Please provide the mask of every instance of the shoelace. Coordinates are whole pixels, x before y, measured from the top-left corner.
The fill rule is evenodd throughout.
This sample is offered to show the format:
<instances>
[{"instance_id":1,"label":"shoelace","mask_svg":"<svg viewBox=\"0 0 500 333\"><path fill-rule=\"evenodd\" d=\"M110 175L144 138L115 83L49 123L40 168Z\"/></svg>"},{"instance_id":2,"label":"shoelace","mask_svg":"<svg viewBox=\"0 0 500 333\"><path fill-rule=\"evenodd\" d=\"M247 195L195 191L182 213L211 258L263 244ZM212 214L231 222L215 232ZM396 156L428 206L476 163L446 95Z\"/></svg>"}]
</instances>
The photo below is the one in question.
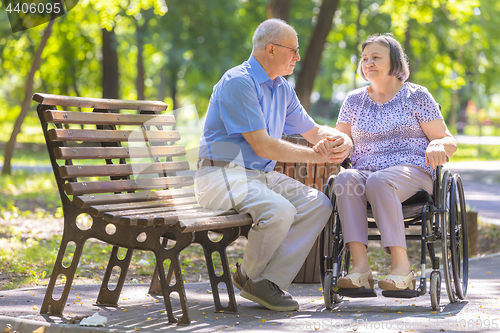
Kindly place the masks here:
<instances>
[{"instance_id":1,"label":"shoelace","mask_svg":"<svg viewBox=\"0 0 500 333\"><path fill-rule=\"evenodd\" d=\"M278 291L281 295L285 295L284 291L278 286L273 282L269 281L272 287Z\"/></svg>"}]
</instances>

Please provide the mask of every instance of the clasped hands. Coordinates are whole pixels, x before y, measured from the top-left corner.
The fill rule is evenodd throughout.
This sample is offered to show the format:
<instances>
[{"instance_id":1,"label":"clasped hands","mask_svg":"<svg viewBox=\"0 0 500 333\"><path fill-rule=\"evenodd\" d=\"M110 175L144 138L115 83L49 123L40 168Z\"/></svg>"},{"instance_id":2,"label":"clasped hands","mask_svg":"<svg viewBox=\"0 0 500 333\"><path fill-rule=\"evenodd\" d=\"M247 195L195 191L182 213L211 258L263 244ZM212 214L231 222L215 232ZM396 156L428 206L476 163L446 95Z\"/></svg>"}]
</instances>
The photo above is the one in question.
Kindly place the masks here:
<instances>
[{"instance_id":1,"label":"clasped hands","mask_svg":"<svg viewBox=\"0 0 500 333\"><path fill-rule=\"evenodd\" d=\"M315 152L320 154L325 162L331 162L335 164L339 164L343 162L345 158L349 155L352 144L350 140L346 140L341 136L332 136L321 140L315 145L312 148Z\"/></svg>"}]
</instances>

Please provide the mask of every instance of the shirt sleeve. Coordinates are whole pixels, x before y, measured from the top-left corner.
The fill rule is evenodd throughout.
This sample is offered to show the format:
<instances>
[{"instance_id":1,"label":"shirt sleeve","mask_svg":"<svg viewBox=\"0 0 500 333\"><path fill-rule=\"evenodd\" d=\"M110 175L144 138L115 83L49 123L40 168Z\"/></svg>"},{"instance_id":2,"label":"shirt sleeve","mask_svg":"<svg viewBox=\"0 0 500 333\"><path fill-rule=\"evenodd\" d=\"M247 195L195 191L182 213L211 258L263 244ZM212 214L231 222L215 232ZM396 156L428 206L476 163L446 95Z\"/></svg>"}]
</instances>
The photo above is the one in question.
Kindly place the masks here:
<instances>
[{"instance_id":1,"label":"shirt sleeve","mask_svg":"<svg viewBox=\"0 0 500 333\"><path fill-rule=\"evenodd\" d=\"M351 104L350 99L351 101L351 94L348 94L348 95L344 101L339 112L339 115L337 120L337 124L340 122L344 122L353 125L353 117L354 111Z\"/></svg>"},{"instance_id":2,"label":"shirt sleeve","mask_svg":"<svg viewBox=\"0 0 500 333\"><path fill-rule=\"evenodd\" d=\"M284 130L284 134L288 135L297 134L301 134L306 132L313 128L315 124L314 120L309 116L307 112L301 104L294 90L290 87L288 87L290 91L289 90L290 101L288 104L286 111L286 116Z\"/></svg>"},{"instance_id":3,"label":"shirt sleeve","mask_svg":"<svg viewBox=\"0 0 500 333\"><path fill-rule=\"evenodd\" d=\"M226 128L228 135L244 133L267 128L265 122L260 104L257 97L257 93L252 80L244 77L238 77L230 79L224 83L221 87L219 102L220 117Z\"/></svg>"},{"instance_id":4,"label":"shirt sleeve","mask_svg":"<svg viewBox=\"0 0 500 333\"><path fill-rule=\"evenodd\" d=\"M444 119L440 111L440 107L428 90L424 87L419 87L410 97L413 106L412 110L415 117L419 123L424 123L432 121L438 119Z\"/></svg>"}]
</instances>

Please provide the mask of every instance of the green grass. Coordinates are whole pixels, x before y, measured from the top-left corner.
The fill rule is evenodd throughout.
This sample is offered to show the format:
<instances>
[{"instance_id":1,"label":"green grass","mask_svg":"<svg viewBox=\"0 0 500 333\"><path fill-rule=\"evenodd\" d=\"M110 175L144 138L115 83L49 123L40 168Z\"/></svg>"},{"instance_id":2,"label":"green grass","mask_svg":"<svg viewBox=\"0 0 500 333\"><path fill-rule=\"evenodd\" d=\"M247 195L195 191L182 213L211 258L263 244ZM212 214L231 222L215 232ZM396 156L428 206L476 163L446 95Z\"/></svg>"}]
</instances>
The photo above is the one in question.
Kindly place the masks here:
<instances>
[{"instance_id":1,"label":"green grass","mask_svg":"<svg viewBox=\"0 0 500 333\"><path fill-rule=\"evenodd\" d=\"M12 165L35 166L50 166L50 161L47 149L45 144L29 143L17 143L16 146L11 163ZM4 153L5 141L0 144L0 163L3 164L4 160Z\"/></svg>"},{"instance_id":2,"label":"green grass","mask_svg":"<svg viewBox=\"0 0 500 333\"><path fill-rule=\"evenodd\" d=\"M58 247L61 237L55 236L47 240L45 239L39 240L32 238L22 239L19 232L14 231L9 237L4 237L0 238L0 271L11 278L1 289L11 289L19 287L20 285L35 284L39 282L47 276L50 276L57 253Z\"/></svg>"},{"instance_id":3,"label":"green grass","mask_svg":"<svg viewBox=\"0 0 500 333\"><path fill-rule=\"evenodd\" d=\"M464 129L464 135L475 136L480 136L478 135L487 136L500 136L500 128L490 125L485 125L480 127L476 125L466 125Z\"/></svg>"},{"instance_id":4,"label":"green grass","mask_svg":"<svg viewBox=\"0 0 500 333\"><path fill-rule=\"evenodd\" d=\"M482 145L462 144L458 144L458 148L449 162L477 161L485 161L500 160L500 145Z\"/></svg>"},{"instance_id":5,"label":"green grass","mask_svg":"<svg viewBox=\"0 0 500 333\"><path fill-rule=\"evenodd\" d=\"M7 226L0 225L0 272L3 277L8 277L9 282L0 287L0 290L6 290L33 285L45 285L52 272L62 237L58 234L46 239L38 239L23 235L21 229L13 225ZM75 277L79 279L89 279L96 283L101 282L112 249L111 245L92 239L85 244ZM197 276L201 275L201 270L206 271L206 264L201 246L193 245L185 249L180 255L182 275L192 277L186 282L194 282ZM152 277L155 265L155 257L150 251L134 251L131 263L129 276L143 277ZM73 259L76 245L69 243L62 263L68 267ZM242 251L236 251L229 257L231 268L243 256ZM221 265L220 258L214 258L214 268L219 272ZM120 248L118 255L119 259L125 257L126 249ZM115 283L118 276L113 276L110 283Z\"/></svg>"},{"instance_id":6,"label":"green grass","mask_svg":"<svg viewBox=\"0 0 500 333\"><path fill-rule=\"evenodd\" d=\"M32 218L54 215L61 216L61 203L54 176L52 173L35 173L24 170L16 170L9 176L4 176L0 177L0 218L6 219L13 218L20 216L28 216Z\"/></svg>"},{"instance_id":7,"label":"green grass","mask_svg":"<svg viewBox=\"0 0 500 333\"><path fill-rule=\"evenodd\" d=\"M48 239L22 238L21 233L17 228L11 226L0 231L5 237L0 238L0 270L3 275L9 276L9 281L0 288L5 290L17 288L21 286L41 284L45 278L50 277L57 255L61 239L61 235L55 235ZM78 278L101 280L113 246L94 240L89 240L85 245L79 263L76 276ZM151 252L139 251L134 251L132 262L137 263L143 258L148 264L137 269L138 274L151 276L154 268L154 257ZM67 247L64 262L65 266L69 266L73 257L75 245Z\"/></svg>"}]
</instances>

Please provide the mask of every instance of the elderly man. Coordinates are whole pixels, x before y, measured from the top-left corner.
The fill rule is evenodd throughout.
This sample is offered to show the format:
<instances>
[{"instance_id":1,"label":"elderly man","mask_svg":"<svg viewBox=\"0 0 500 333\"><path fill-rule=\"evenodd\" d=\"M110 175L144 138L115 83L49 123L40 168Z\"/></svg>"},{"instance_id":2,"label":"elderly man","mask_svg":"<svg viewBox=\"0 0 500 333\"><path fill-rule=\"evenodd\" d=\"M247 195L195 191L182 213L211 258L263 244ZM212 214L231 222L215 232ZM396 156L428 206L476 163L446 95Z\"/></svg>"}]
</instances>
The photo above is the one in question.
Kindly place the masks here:
<instances>
[{"instance_id":1,"label":"elderly man","mask_svg":"<svg viewBox=\"0 0 500 333\"><path fill-rule=\"evenodd\" d=\"M203 207L226 210L234 209L240 213L249 213L255 222L249 232L242 266L238 265L233 276L233 284L242 291L240 295L274 311L293 311L299 308L298 303L285 291L299 270L317 237L331 214L332 207L328 198L321 192L273 170L277 161L290 162L339 163L348 156L352 143L348 136L332 128L316 124L301 105L292 87L282 76L292 74L296 63L300 60L297 35L294 29L282 20L270 19L260 24L253 35L253 51L248 61L227 71L214 87L207 113L204 131L200 141L198 169L195 179L195 190L198 201ZM281 140L282 134L300 134L315 146L311 148L297 145Z\"/></svg>"}]
</instances>

